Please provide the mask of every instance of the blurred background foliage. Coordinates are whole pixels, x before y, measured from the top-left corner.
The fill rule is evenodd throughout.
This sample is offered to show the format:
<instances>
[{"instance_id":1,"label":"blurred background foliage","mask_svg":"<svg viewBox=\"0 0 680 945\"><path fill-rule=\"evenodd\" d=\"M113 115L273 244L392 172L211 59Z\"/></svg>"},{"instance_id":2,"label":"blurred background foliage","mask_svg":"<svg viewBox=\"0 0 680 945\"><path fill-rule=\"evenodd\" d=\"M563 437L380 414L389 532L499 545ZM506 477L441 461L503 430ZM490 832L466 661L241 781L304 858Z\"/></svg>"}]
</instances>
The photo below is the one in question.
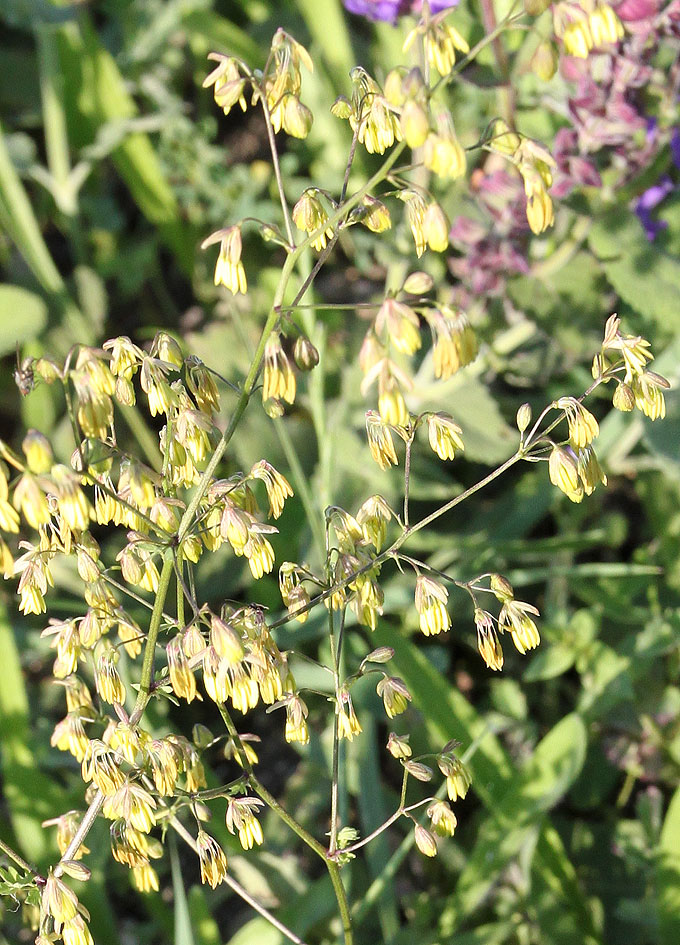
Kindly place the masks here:
<instances>
[{"instance_id":1,"label":"blurred background foliage","mask_svg":"<svg viewBox=\"0 0 680 945\"><path fill-rule=\"evenodd\" d=\"M654 367L673 382L665 422L611 412L604 397L592 406L602 424L598 452L610 485L576 506L551 487L543 468L516 469L471 505L413 540L410 550L462 579L488 569L500 571L542 610L542 646L525 660L509 652L503 675L491 675L476 654L471 609L462 595L453 599L454 628L447 639L418 639L410 585L397 573L385 579L385 616L374 635L355 625L348 637L350 661L383 644L394 646L396 670L414 694L413 708L398 720L417 750L428 751L456 737L469 755L474 790L459 812L459 831L432 862L413 852L410 833L396 824L342 872L356 906L358 943L560 943L674 945L680 940L680 564L680 304L680 199L672 191L657 213L666 226L651 243L632 207L662 173L675 174L667 145L627 174L605 149L598 153L601 186L578 187L558 209L555 229L526 245L526 271L504 273L502 292L474 291L443 256L422 258L446 298L464 302L482 347L477 361L448 381L435 384L427 358L420 367L408 406L448 408L465 430L466 457L446 469L423 450L414 457L413 496L419 514L473 482L515 449L515 409L525 400L539 409L553 397L585 389L606 316L618 310L626 329L649 337L658 355ZM21 399L12 380L15 355L65 354L71 346L126 333L143 345L162 327L231 381L241 378L270 301L281 253L248 233L243 251L251 290L246 298L227 296L212 285L212 257L197 248L208 232L245 216L280 219L263 124L256 110L222 119L202 84L209 50L235 54L259 66L279 25L308 46L317 65L304 90L316 122L306 142L282 141L282 168L292 203L308 181L338 192L349 143L347 127L328 112L356 62L382 77L398 61L405 28L349 16L337 0L116 0L71 4L39 0L5 0L0 9L0 355L1 437L16 445L27 426L48 433L62 462L72 450L70 425L56 391L44 385ZM366 325L362 312L320 308L297 316L323 355L286 418L272 422L254 402L228 456L232 472L264 456L290 477L296 491L274 540L277 559L318 561L314 532L330 502L353 510L373 491L398 501L401 474L379 472L365 446L357 354ZM82 804L82 784L75 761L48 746L63 696L49 680L50 655L38 620L18 619L11 581L0 597L0 834L40 867L55 859L56 845L40 822ZM93 878L83 893L97 945L172 942L176 945L278 945L282 938L223 887L214 893L201 888L194 856L172 846L161 866L161 895L144 896L131 889L127 870L112 861L103 824L91 836ZM329 880L270 814L265 820L265 847L246 855L238 851L218 811L210 828L229 851L233 874L309 943L334 941L338 934ZM277 719L255 711L244 724L261 738L262 780L320 837L327 824L331 712L321 698L312 708L312 743L297 750L283 742ZM383 749L387 731L378 697L361 683L354 691L365 734L347 747L340 802L343 820L367 834L397 807L399 771ZM396 233L400 257L354 227L314 285L315 303L376 301L387 282L415 265L407 233ZM514 32L505 44L513 55L517 127L551 145L566 116L567 79L540 82L526 65L537 42L533 32ZM470 145L497 111L499 90L490 47L450 95L459 137ZM242 598L251 583L239 561L216 554L199 569L200 596L211 601ZM314 614L307 624L279 630L279 644L316 656L328 646L322 619ZM481 213L474 200L474 172L438 194L450 218ZM484 34L479 8L470 0L456 11L456 26L474 41ZM31 940L9 903L0 915L1 945ZM63 570L50 614L69 614L74 606L73 575ZM258 600L277 615L281 606L274 576L257 584ZM154 462L154 436L130 415L130 433ZM216 726L210 703L185 708L184 720ZM325 691L324 675L300 663L298 685ZM163 728L174 710L165 704L150 711L150 726ZM352 181L364 181L375 162L359 154ZM211 771L212 784L224 781L229 761ZM311 528L302 501L306 497L318 519ZM676 47L658 50L662 70Z\"/></svg>"}]
</instances>

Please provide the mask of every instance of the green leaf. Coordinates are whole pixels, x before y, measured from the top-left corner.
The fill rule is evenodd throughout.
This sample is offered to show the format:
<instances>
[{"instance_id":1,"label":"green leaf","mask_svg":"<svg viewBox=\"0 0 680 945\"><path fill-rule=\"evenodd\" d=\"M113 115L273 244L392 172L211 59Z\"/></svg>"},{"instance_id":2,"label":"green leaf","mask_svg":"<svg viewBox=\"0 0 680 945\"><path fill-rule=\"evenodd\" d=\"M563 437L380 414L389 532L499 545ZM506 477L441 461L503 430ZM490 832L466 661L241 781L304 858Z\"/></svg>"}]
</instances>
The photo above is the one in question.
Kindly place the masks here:
<instances>
[{"instance_id":1,"label":"green leaf","mask_svg":"<svg viewBox=\"0 0 680 945\"><path fill-rule=\"evenodd\" d=\"M245 923L228 941L228 945L252 945L257 942L257 945L284 945L288 941L284 935L277 929L270 924L263 918L259 916Z\"/></svg>"},{"instance_id":2,"label":"green leaf","mask_svg":"<svg viewBox=\"0 0 680 945\"><path fill-rule=\"evenodd\" d=\"M195 945L195 941L185 888L182 876L177 849L177 844L174 835L170 835L169 843L174 905L174 945Z\"/></svg>"},{"instance_id":3,"label":"green leaf","mask_svg":"<svg viewBox=\"0 0 680 945\"><path fill-rule=\"evenodd\" d=\"M457 689L449 684L422 652L408 640L384 630L376 630L371 636L372 646L387 645L394 647L394 671L403 678L413 697L414 704L421 708L430 740L442 745L451 738L458 738L465 748L475 742L476 750L469 763L473 781L473 791L492 815L515 788L517 774L498 740L484 720ZM591 945L600 940L589 907L558 833L550 823L542 820L533 867L542 877L564 909L569 910L583 937L583 944ZM556 763L559 758L559 748L554 737L548 742L539 759L545 766L543 792L537 797L530 798L531 786L525 786L526 798L538 812L563 785L568 785L575 778L585 750L583 739L584 727L577 718L566 717L565 737L572 739L571 749L559 764L559 770L550 767L549 751L554 752ZM552 769L552 785L549 776Z\"/></svg>"},{"instance_id":4,"label":"green leaf","mask_svg":"<svg viewBox=\"0 0 680 945\"><path fill-rule=\"evenodd\" d=\"M557 803L577 778L585 758L587 735L583 721L578 715L572 714L562 719L541 741L526 764L518 773L513 784L494 808L492 819L486 821L482 827L476 844L458 881L454 900L446 914L452 930L456 927L457 920L470 914L481 902L505 865L516 856L529 837L531 831L538 828L540 816Z\"/></svg>"},{"instance_id":5,"label":"green leaf","mask_svg":"<svg viewBox=\"0 0 680 945\"><path fill-rule=\"evenodd\" d=\"M680 327L680 307L678 303L678 286L680 282L680 260L649 242L637 217L624 207L618 209L595 223L589 234L590 246L600 261L611 284L622 299L642 315L654 320L666 331L677 331Z\"/></svg>"},{"instance_id":6,"label":"green leaf","mask_svg":"<svg viewBox=\"0 0 680 945\"><path fill-rule=\"evenodd\" d=\"M364 731L361 738L349 745L348 749L360 771L359 789L357 798L362 834L366 836L386 820L392 812L388 807L380 777L379 762L379 749L377 741L375 723L371 715L366 711L361 713ZM399 921L394 886L393 882L387 881L378 903L378 916L384 941L391 941L399 928ZM381 875L385 863L389 857L390 850L386 834L381 834L365 849L370 881ZM364 702L363 693L360 693L356 708L361 709Z\"/></svg>"},{"instance_id":7,"label":"green leaf","mask_svg":"<svg viewBox=\"0 0 680 945\"><path fill-rule=\"evenodd\" d=\"M417 413L427 410L439 410L443 402L462 429L465 448L464 456L468 461L479 462L489 465L494 465L508 458L516 447L518 435L504 420L497 403L487 387L473 375L471 368L461 370L446 381L437 381L432 377L429 362L425 362L414 382L414 387L408 398L410 409ZM424 365L428 364L429 377Z\"/></svg>"},{"instance_id":8,"label":"green leaf","mask_svg":"<svg viewBox=\"0 0 680 945\"><path fill-rule=\"evenodd\" d=\"M3 283L0 287L0 355L4 355L14 350L16 345L20 345L39 334L47 322L47 307L43 299L38 295L18 286Z\"/></svg>"},{"instance_id":9,"label":"green leaf","mask_svg":"<svg viewBox=\"0 0 680 945\"><path fill-rule=\"evenodd\" d=\"M0 688L0 760L2 767L4 798L9 808L10 820L22 854L34 864L43 861L48 851L47 833L41 826L41 821L54 814L46 803L45 778L37 774L37 766L29 742L29 702L23 679L19 654L5 607L0 604L0 652L2 656L2 684Z\"/></svg>"},{"instance_id":10,"label":"green leaf","mask_svg":"<svg viewBox=\"0 0 680 945\"><path fill-rule=\"evenodd\" d=\"M657 879L657 907L659 923L659 945L676 945L680 938L680 788L678 788L672 798L663 825L659 847L656 873Z\"/></svg>"},{"instance_id":11,"label":"green leaf","mask_svg":"<svg viewBox=\"0 0 680 945\"><path fill-rule=\"evenodd\" d=\"M137 109L114 59L101 43L93 27L84 15L77 22L66 23L60 30L58 38L60 59L64 76L64 89L71 136L78 130L81 136L81 144L91 144L99 129L129 121L137 115ZM177 202L148 135L139 131L129 131L113 150L112 157L134 200L148 220L159 227L162 236L175 252L179 263L188 269L193 258L194 242L186 226L180 221Z\"/></svg>"}]
</instances>

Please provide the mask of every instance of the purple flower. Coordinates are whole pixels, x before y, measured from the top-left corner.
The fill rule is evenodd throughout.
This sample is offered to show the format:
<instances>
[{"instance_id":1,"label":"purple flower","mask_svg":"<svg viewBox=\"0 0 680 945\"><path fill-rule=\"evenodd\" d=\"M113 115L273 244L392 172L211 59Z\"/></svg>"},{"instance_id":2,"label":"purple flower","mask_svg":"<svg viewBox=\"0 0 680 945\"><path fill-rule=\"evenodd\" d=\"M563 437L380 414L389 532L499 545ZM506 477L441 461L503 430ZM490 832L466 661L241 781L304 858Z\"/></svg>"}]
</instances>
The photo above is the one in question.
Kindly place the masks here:
<instances>
[{"instance_id":1,"label":"purple flower","mask_svg":"<svg viewBox=\"0 0 680 945\"><path fill-rule=\"evenodd\" d=\"M349 12L366 17L374 21L383 21L395 23L400 16L411 14L420 14L422 7L422 0L343 0L344 6ZM430 9L433 14L445 9L456 6L459 0L430 0Z\"/></svg>"},{"instance_id":2,"label":"purple flower","mask_svg":"<svg viewBox=\"0 0 680 945\"><path fill-rule=\"evenodd\" d=\"M670 141L670 146L672 161L676 168L680 169L680 128L677 127L673 129Z\"/></svg>"},{"instance_id":3,"label":"purple flower","mask_svg":"<svg viewBox=\"0 0 680 945\"><path fill-rule=\"evenodd\" d=\"M644 228L647 239L652 242L661 231L667 228L667 222L653 219L652 212L675 188L673 182L666 176L658 180L656 184L644 191L635 204L635 212Z\"/></svg>"}]
</instances>

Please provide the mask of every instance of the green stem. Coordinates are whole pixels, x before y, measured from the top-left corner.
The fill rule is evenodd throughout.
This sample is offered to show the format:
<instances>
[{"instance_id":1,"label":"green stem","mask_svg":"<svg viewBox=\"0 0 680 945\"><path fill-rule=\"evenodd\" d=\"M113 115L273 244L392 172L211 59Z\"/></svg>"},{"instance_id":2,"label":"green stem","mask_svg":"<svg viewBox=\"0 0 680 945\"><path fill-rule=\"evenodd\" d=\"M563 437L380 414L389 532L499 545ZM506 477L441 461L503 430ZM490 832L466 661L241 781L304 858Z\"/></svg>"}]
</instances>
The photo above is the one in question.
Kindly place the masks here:
<instances>
[{"instance_id":1,"label":"green stem","mask_svg":"<svg viewBox=\"0 0 680 945\"><path fill-rule=\"evenodd\" d=\"M319 512L308 481L297 454L284 419L280 418L275 421L275 429L288 462L309 524L320 553L323 553L324 543L324 533L319 517Z\"/></svg>"},{"instance_id":2,"label":"green stem","mask_svg":"<svg viewBox=\"0 0 680 945\"><path fill-rule=\"evenodd\" d=\"M337 864L329 858L329 852L293 817L285 809L257 778L243 748L239 734L225 705L219 704L218 708L241 760L241 764L248 773L249 782L257 794L277 815L326 865L333 887L342 921L345 945L352 945L353 939L351 914L347 897Z\"/></svg>"},{"instance_id":3,"label":"green stem","mask_svg":"<svg viewBox=\"0 0 680 945\"><path fill-rule=\"evenodd\" d=\"M0 838L0 851L4 852L6 856L12 860L25 872L35 877L39 876L39 873L32 866Z\"/></svg>"},{"instance_id":4,"label":"green stem","mask_svg":"<svg viewBox=\"0 0 680 945\"><path fill-rule=\"evenodd\" d=\"M169 548L165 553L159 580L159 585L155 599L144 650L139 690L135 706L129 722L133 725L140 721L149 699L153 679L155 650L165 602L174 568L174 558L173 551Z\"/></svg>"},{"instance_id":5,"label":"green stem","mask_svg":"<svg viewBox=\"0 0 680 945\"><path fill-rule=\"evenodd\" d=\"M495 480L523 458L523 454L518 451L502 464L478 482L445 504L416 523L404 529L391 546L379 554L369 562L311 599L308 604L302 606L295 611L280 618L268 626L270 631L289 622L300 614L308 611L331 596L331 595L353 583L360 575L380 565L390 558L411 536L427 526L460 504Z\"/></svg>"}]
</instances>

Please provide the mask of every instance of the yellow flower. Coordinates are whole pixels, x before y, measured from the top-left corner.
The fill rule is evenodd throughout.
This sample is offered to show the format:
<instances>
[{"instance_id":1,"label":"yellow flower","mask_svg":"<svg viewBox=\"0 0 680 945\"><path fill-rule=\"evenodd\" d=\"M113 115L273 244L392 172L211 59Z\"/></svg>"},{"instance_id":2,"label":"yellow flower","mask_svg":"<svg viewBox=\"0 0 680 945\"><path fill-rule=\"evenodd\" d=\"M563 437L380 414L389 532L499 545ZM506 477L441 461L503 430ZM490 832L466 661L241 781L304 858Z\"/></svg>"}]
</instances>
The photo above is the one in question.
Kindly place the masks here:
<instances>
[{"instance_id":1,"label":"yellow flower","mask_svg":"<svg viewBox=\"0 0 680 945\"><path fill-rule=\"evenodd\" d=\"M338 737L352 741L354 737L362 732L362 728L356 715L351 697L347 691L343 689L339 695L339 700L337 704L337 715Z\"/></svg>"},{"instance_id":2,"label":"yellow flower","mask_svg":"<svg viewBox=\"0 0 680 945\"><path fill-rule=\"evenodd\" d=\"M398 461L390 431L379 415L375 411L369 410L366 414L366 425L368 445L372 456L381 469L386 470L392 465L397 465Z\"/></svg>"},{"instance_id":3,"label":"yellow flower","mask_svg":"<svg viewBox=\"0 0 680 945\"><path fill-rule=\"evenodd\" d=\"M246 111L247 105L244 93L246 81L240 74L237 61L218 53L213 52L208 55L208 59L217 62L217 66L203 81L203 88L213 87L215 102L223 111L226 116L233 106L238 103L243 111Z\"/></svg>"},{"instance_id":4,"label":"yellow flower","mask_svg":"<svg viewBox=\"0 0 680 945\"><path fill-rule=\"evenodd\" d=\"M306 720L308 713L308 708L302 699L296 695L291 695L286 705L285 741L290 742L298 742L303 745L308 744L310 738L308 726Z\"/></svg>"},{"instance_id":5,"label":"yellow flower","mask_svg":"<svg viewBox=\"0 0 680 945\"><path fill-rule=\"evenodd\" d=\"M427 420L430 448L443 460L453 460L456 450L464 450L461 429L448 414L442 413L428 414Z\"/></svg>"},{"instance_id":6,"label":"yellow flower","mask_svg":"<svg viewBox=\"0 0 680 945\"><path fill-rule=\"evenodd\" d=\"M415 605L420 617L420 629L426 635L435 635L450 628L451 622L446 606L448 592L444 585L424 575L419 575L416 582L415 599Z\"/></svg>"},{"instance_id":7,"label":"yellow flower","mask_svg":"<svg viewBox=\"0 0 680 945\"><path fill-rule=\"evenodd\" d=\"M239 635L232 626L214 614L211 614L210 623L210 643L220 658L226 661L227 665L231 666L240 663L244 656L244 649Z\"/></svg>"},{"instance_id":8,"label":"yellow flower","mask_svg":"<svg viewBox=\"0 0 680 945\"><path fill-rule=\"evenodd\" d=\"M379 552L385 540L387 525L393 514L388 504L382 496L376 495L370 497L363 503L356 516L356 521L360 525L365 539L373 544L377 552Z\"/></svg>"},{"instance_id":9,"label":"yellow flower","mask_svg":"<svg viewBox=\"0 0 680 945\"><path fill-rule=\"evenodd\" d=\"M594 42L587 17L580 17L566 25L562 34L562 38L565 50L568 54L580 58L587 58L594 45Z\"/></svg>"},{"instance_id":10,"label":"yellow flower","mask_svg":"<svg viewBox=\"0 0 680 945\"><path fill-rule=\"evenodd\" d=\"M570 500L576 503L582 502L584 491L579 479L577 458L571 449L554 446L549 457L549 473L551 482L567 495Z\"/></svg>"},{"instance_id":11,"label":"yellow flower","mask_svg":"<svg viewBox=\"0 0 680 945\"><path fill-rule=\"evenodd\" d=\"M594 47L599 47L603 45L617 43L624 35L624 29L620 19L609 4L605 3L598 5L594 11L590 13L588 20Z\"/></svg>"},{"instance_id":12,"label":"yellow flower","mask_svg":"<svg viewBox=\"0 0 680 945\"><path fill-rule=\"evenodd\" d=\"M266 573L270 573L273 569L275 557L273 549L269 541L260 534L253 532L250 536L247 544L244 550L252 575L256 580L261 578Z\"/></svg>"},{"instance_id":13,"label":"yellow flower","mask_svg":"<svg viewBox=\"0 0 680 945\"><path fill-rule=\"evenodd\" d=\"M352 129L356 131L359 142L363 144L368 152L382 154L396 141L401 140L402 134L399 119L378 85L363 68L357 66L350 73L354 85L353 96L353 108L348 116Z\"/></svg>"},{"instance_id":14,"label":"yellow flower","mask_svg":"<svg viewBox=\"0 0 680 945\"><path fill-rule=\"evenodd\" d=\"M395 733L391 732L388 737L387 748L391 755L398 759L407 759L413 754L409 744L409 735L404 735L400 736Z\"/></svg>"},{"instance_id":15,"label":"yellow flower","mask_svg":"<svg viewBox=\"0 0 680 945\"><path fill-rule=\"evenodd\" d=\"M35 474L43 474L48 472L52 466L53 456L49 442L45 436L37 430L32 429L27 432L22 442L22 449L26 457L28 467L30 471Z\"/></svg>"},{"instance_id":16,"label":"yellow flower","mask_svg":"<svg viewBox=\"0 0 680 945\"><path fill-rule=\"evenodd\" d=\"M469 789L471 782L471 777L467 768L462 761L453 755L447 754L439 755L437 760L439 768L446 779L447 792L450 800L454 801L458 798L464 799Z\"/></svg>"},{"instance_id":17,"label":"yellow flower","mask_svg":"<svg viewBox=\"0 0 680 945\"><path fill-rule=\"evenodd\" d=\"M269 512L274 518L278 518L282 513L286 499L293 496L293 490L290 484L283 475L276 470L272 465L265 460L261 460L251 468L251 476L264 482L269 503Z\"/></svg>"},{"instance_id":18,"label":"yellow flower","mask_svg":"<svg viewBox=\"0 0 680 945\"><path fill-rule=\"evenodd\" d=\"M155 824L155 816L154 811L157 805L152 795L140 785L130 780L126 779L116 793L108 797L104 803L103 814L110 819L122 818L133 827L143 833L148 833Z\"/></svg>"},{"instance_id":19,"label":"yellow flower","mask_svg":"<svg viewBox=\"0 0 680 945\"><path fill-rule=\"evenodd\" d=\"M437 800L432 803L427 809L427 815L430 819L433 830L441 836L448 837L453 836L457 825L457 817L446 802Z\"/></svg>"},{"instance_id":20,"label":"yellow flower","mask_svg":"<svg viewBox=\"0 0 680 945\"><path fill-rule=\"evenodd\" d=\"M423 197L414 191L403 190L396 196L406 204L406 211L407 219L414 240L417 258L421 258L427 244L423 226L426 207L426 203Z\"/></svg>"},{"instance_id":21,"label":"yellow flower","mask_svg":"<svg viewBox=\"0 0 680 945\"><path fill-rule=\"evenodd\" d=\"M540 636L534 621L530 615L538 616L539 612L536 607L521 601L509 600L504 603L499 615L498 622L501 632L510 632L516 649L523 655L526 651L537 647L540 642Z\"/></svg>"},{"instance_id":22,"label":"yellow flower","mask_svg":"<svg viewBox=\"0 0 680 945\"><path fill-rule=\"evenodd\" d=\"M334 234L333 226L325 226L330 217L318 195L322 193L316 188L308 188L303 193L293 208L292 213L292 218L298 228L308 234L317 233L311 244L315 249L320 250L324 249L328 239L332 238Z\"/></svg>"},{"instance_id":23,"label":"yellow flower","mask_svg":"<svg viewBox=\"0 0 680 945\"><path fill-rule=\"evenodd\" d=\"M133 879L136 889L143 893L157 892L159 889L159 880L156 872L149 862L143 862L132 867Z\"/></svg>"},{"instance_id":24,"label":"yellow flower","mask_svg":"<svg viewBox=\"0 0 680 945\"><path fill-rule=\"evenodd\" d=\"M474 618L477 631L477 644L479 652L488 668L498 672L502 669L504 660L503 651L494 626L491 614L476 608L474 614Z\"/></svg>"},{"instance_id":25,"label":"yellow flower","mask_svg":"<svg viewBox=\"0 0 680 945\"><path fill-rule=\"evenodd\" d=\"M379 374L378 385L378 407L381 418L387 424L398 427L404 427L408 424L410 415L401 390L390 363L385 361Z\"/></svg>"},{"instance_id":26,"label":"yellow flower","mask_svg":"<svg viewBox=\"0 0 680 945\"><path fill-rule=\"evenodd\" d=\"M112 796L123 786L125 779L118 765L114 752L101 740L95 739L89 743L81 767L83 781L89 782L93 781L102 793L108 796Z\"/></svg>"},{"instance_id":27,"label":"yellow flower","mask_svg":"<svg viewBox=\"0 0 680 945\"><path fill-rule=\"evenodd\" d=\"M575 451L588 446L599 433L599 426L595 418L579 401L572 397L561 397L555 403L555 407L564 411L568 422L570 444Z\"/></svg>"},{"instance_id":28,"label":"yellow flower","mask_svg":"<svg viewBox=\"0 0 680 945\"><path fill-rule=\"evenodd\" d=\"M437 114L437 130L429 133L424 144L423 153L423 163L438 176L444 179L456 179L462 177L466 170L466 158L465 151L456 136L450 112L442 111Z\"/></svg>"},{"instance_id":29,"label":"yellow flower","mask_svg":"<svg viewBox=\"0 0 680 945\"><path fill-rule=\"evenodd\" d=\"M418 318L415 312L406 304L388 296L383 302L377 314L375 322L375 330L379 333L386 332L390 340L399 351L408 355L414 354L421 346L421 341Z\"/></svg>"},{"instance_id":30,"label":"yellow flower","mask_svg":"<svg viewBox=\"0 0 680 945\"><path fill-rule=\"evenodd\" d=\"M422 19L408 35L403 45L403 51L408 50L416 38L421 34L424 38L425 51L430 65L442 76L448 76L456 63L456 50L466 54L470 51L468 43L454 27L443 20L450 11L446 10L428 19Z\"/></svg>"},{"instance_id":31,"label":"yellow flower","mask_svg":"<svg viewBox=\"0 0 680 945\"><path fill-rule=\"evenodd\" d=\"M197 837L197 849L200 865L202 882L210 885L213 889L223 882L227 872L227 860L223 850L214 838L201 829Z\"/></svg>"},{"instance_id":32,"label":"yellow flower","mask_svg":"<svg viewBox=\"0 0 680 945\"><path fill-rule=\"evenodd\" d=\"M223 285L234 294L247 292L247 279L241 259L242 249L241 229L239 225L233 225L210 235L201 245L202 250L219 240L220 246L215 269L214 280L215 285Z\"/></svg>"},{"instance_id":33,"label":"yellow flower","mask_svg":"<svg viewBox=\"0 0 680 945\"><path fill-rule=\"evenodd\" d=\"M62 936L64 945L94 945L92 937L81 915L78 915L65 923L62 932Z\"/></svg>"},{"instance_id":34,"label":"yellow flower","mask_svg":"<svg viewBox=\"0 0 680 945\"><path fill-rule=\"evenodd\" d=\"M587 495L591 495L597 485L601 483L607 486L607 478L600 465L594 450L592 446L588 446L578 452L577 460L579 476L583 484L584 490Z\"/></svg>"},{"instance_id":35,"label":"yellow flower","mask_svg":"<svg viewBox=\"0 0 680 945\"><path fill-rule=\"evenodd\" d=\"M264 361L262 399L263 403L272 398L282 399L291 404L294 402L296 393L296 383L295 376L287 356L282 348L280 336L277 332L273 332L268 339L265 348Z\"/></svg>"},{"instance_id":36,"label":"yellow flower","mask_svg":"<svg viewBox=\"0 0 680 945\"><path fill-rule=\"evenodd\" d=\"M46 912L53 918L56 930L60 931L64 923L73 920L78 913L78 899L74 892L68 888L62 880L58 878L50 871L44 886L42 896L43 906Z\"/></svg>"},{"instance_id":37,"label":"yellow flower","mask_svg":"<svg viewBox=\"0 0 680 945\"><path fill-rule=\"evenodd\" d=\"M377 686L377 693L383 700L385 711L389 718L393 718L397 715L402 713L408 708L408 704L412 698L405 684L401 678L384 676Z\"/></svg>"},{"instance_id":38,"label":"yellow flower","mask_svg":"<svg viewBox=\"0 0 680 945\"><path fill-rule=\"evenodd\" d=\"M258 808L264 806L264 802L256 798L229 798L226 815L226 826L232 834L238 833L240 843L243 849L248 850L263 843L263 834L261 826L256 816Z\"/></svg>"}]
</instances>

